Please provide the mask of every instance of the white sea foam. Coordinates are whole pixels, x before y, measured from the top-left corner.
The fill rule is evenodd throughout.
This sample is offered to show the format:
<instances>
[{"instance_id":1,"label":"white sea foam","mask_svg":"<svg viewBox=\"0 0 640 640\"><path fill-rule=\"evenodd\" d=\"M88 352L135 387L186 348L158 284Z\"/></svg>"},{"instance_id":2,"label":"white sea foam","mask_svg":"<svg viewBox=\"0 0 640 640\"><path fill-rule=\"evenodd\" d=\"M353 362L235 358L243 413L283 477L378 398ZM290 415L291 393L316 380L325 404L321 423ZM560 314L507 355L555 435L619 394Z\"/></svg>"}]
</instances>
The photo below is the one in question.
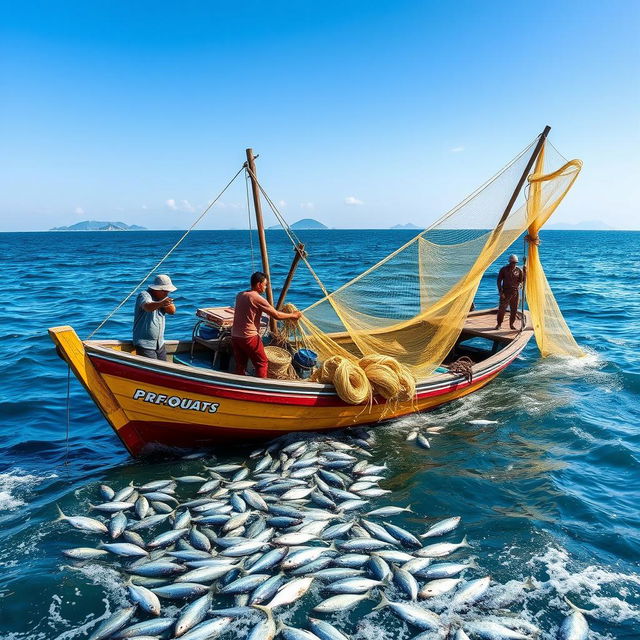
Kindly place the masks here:
<instances>
[{"instance_id":1,"label":"white sea foam","mask_svg":"<svg viewBox=\"0 0 640 640\"><path fill-rule=\"evenodd\" d=\"M40 476L23 472L20 468L10 470L8 473L0 473L0 511L10 511L25 504L32 490L45 480L59 477L55 473Z\"/></svg>"}]
</instances>

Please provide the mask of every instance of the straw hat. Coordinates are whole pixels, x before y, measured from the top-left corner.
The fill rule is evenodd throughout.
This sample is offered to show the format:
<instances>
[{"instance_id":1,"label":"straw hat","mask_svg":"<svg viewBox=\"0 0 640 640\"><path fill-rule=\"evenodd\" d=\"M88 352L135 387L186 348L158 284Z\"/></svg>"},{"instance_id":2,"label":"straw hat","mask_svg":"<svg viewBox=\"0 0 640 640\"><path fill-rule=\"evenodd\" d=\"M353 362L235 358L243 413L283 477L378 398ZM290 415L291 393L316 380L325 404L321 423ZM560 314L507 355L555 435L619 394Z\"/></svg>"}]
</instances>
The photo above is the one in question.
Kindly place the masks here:
<instances>
[{"instance_id":1,"label":"straw hat","mask_svg":"<svg viewBox=\"0 0 640 640\"><path fill-rule=\"evenodd\" d=\"M178 289L173 284L169 276L165 274L160 274L155 277L153 283L148 287L154 290L172 292Z\"/></svg>"}]
</instances>

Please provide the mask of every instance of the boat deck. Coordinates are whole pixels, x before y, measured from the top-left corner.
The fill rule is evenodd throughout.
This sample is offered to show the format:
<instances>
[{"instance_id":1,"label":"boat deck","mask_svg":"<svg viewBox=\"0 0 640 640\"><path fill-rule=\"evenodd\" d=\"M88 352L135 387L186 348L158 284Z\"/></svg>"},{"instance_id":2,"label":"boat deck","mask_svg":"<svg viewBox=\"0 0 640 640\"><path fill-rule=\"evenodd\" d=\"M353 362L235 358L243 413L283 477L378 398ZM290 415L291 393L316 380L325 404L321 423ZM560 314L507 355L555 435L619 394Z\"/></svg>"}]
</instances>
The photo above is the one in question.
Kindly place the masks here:
<instances>
[{"instance_id":1,"label":"boat deck","mask_svg":"<svg viewBox=\"0 0 640 640\"><path fill-rule=\"evenodd\" d=\"M522 314L518 311L516 322L517 329L512 331L509 327L509 321L507 313L500 329L496 329L496 320L497 308L493 309L469 313L462 332L463 338L470 337L480 337L492 340L497 342L508 343L513 341L521 332L520 328L522 324ZM525 323L524 332L531 332L532 328L529 319L529 314L525 311Z\"/></svg>"}]
</instances>

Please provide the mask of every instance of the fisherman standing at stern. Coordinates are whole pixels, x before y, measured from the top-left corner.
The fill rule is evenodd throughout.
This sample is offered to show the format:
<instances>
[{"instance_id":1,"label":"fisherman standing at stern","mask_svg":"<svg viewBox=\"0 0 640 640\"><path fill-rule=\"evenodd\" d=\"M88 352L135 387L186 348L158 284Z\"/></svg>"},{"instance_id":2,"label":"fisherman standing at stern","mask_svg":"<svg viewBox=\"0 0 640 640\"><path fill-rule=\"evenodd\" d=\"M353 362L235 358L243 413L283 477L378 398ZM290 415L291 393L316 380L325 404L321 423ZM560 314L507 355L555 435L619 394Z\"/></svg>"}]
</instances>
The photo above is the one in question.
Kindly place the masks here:
<instances>
[{"instance_id":1,"label":"fisherman standing at stern","mask_svg":"<svg viewBox=\"0 0 640 640\"><path fill-rule=\"evenodd\" d=\"M510 329L515 330L516 328L515 323L519 300L519 290L522 286L524 281L524 275L523 270L518 267L518 256L514 254L510 255L508 264L502 267L499 272L497 279L497 286L500 300L497 315L497 322L496 329L500 329L507 309L509 306L510 314Z\"/></svg>"},{"instance_id":2,"label":"fisherman standing at stern","mask_svg":"<svg viewBox=\"0 0 640 640\"><path fill-rule=\"evenodd\" d=\"M239 375L245 375L248 359L253 363L256 377L266 378L268 362L259 330L262 312L277 320L283 320L290 319L297 320L302 316L301 312L286 313L278 311L262 296L267 287L267 276L261 272L254 272L250 278L251 289L239 293L236 298L232 331L232 342L236 366L235 373Z\"/></svg>"},{"instance_id":3,"label":"fisherman standing at stern","mask_svg":"<svg viewBox=\"0 0 640 640\"><path fill-rule=\"evenodd\" d=\"M153 282L146 291L141 292L136 299L133 328L133 341L137 354L149 358L167 361L164 339L165 314L173 315L176 310L173 299L167 296L176 289L169 276L162 274L156 276Z\"/></svg>"}]
</instances>

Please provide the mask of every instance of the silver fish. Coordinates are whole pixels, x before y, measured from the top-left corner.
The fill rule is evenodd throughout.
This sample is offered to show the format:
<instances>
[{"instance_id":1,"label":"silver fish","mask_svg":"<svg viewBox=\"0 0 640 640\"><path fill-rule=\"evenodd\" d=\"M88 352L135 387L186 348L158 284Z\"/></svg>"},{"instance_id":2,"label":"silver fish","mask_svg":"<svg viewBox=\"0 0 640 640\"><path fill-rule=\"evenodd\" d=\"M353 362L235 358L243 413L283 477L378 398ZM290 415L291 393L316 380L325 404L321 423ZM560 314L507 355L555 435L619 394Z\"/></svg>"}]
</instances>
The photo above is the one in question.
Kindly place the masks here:
<instances>
[{"instance_id":1,"label":"silver fish","mask_svg":"<svg viewBox=\"0 0 640 640\"><path fill-rule=\"evenodd\" d=\"M463 605L469 605L474 603L482 597L489 587L490 581L490 577L484 577L482 578L472 580L462 586L456 593L453 598L451 603L453 607L459 607Z\"/></svg>"},{"instance_id":2,"label":"silver fish","mask_svg":"<svg viewBox=\"0 0 640 640\"><path fill-rule=\"evenodd\" d=\"M150 541L146 546L150 549L160 548L168 546L187 534L189 530L186 527L181 529L171 530L159 535Z\"/></svg>"},{"instance_id":3,"label":"silver fish","mask_svg":"<svg viewBox=\"0 0 640 640\"><path fill-rule=\"evenodd\" d=\"M120 638L133 638L146 635L156 635L161 634L171 627L175 623L175 618L164 617L145 621L137 623L119 631L118 636Z\"/></svg>"},{"instance_id":4,"label":"silver fish","mask_svg":"<svg viewBox=\"0 0 640 640\"><path fill-rule=\"evenodd\" d=\"M233 565L229 564L222 564L215 566L205 566L196 568L181 575L176 579L175 583L184 582L209 583L227 574L237 568Z\"/></svg>"},{"instance_id":5,"label":"silver fish","mask_svg":"<svg viewBox=\"0 0 640 640\"><path fill-rule=\"evenodd\" d=\"M184 640L207 640L217 638L221 632L229 626L234 619L230 617L221 617L203 622L180 637Z\"/></svg>"},{"instance_id":6,"label":"silver fish","mask_svg":"<svg viewBox=\"0 0 640 640\"><path fill-rule=\"evenodd\" d=\"M228 584L219 590L220 593L229 594L236 594L247 593L252 591L261 585L272 576L269 574L252 574L235 580L229 584Z\"/></svg>"},{"instance_id":7,"label":"silver fish","mask_svg":"<svg viewBox=\"0 0 640 640\"><path fill-rule=\"evenodd\" d=\"M295 628L282 623L280 623L279 628L280 633L285 640L319 640L318 636L310 631L302 629Z\"/></svg>"},{"instance_id":8,"label":"silver fish","mask_svg":"<svg viewBox=\"0 0 640 640\"><path fill-rule=\"evenodd\" d=\"M107 485L103 484L99 486L99 491L102 498L107 501L113 499L115 495L115 491Z\"/></svg>"},{"instance_id":9,"label":"silver fish","mask_svg":"<svg viewBox=\"0 0 640 640\"><path fill-rule=\"evenodd\" d=\"M410 600L416 600L419 587L417 581L410 572L400 568L393 568L393 582L408 596Z\"/></svg>"},{"instance_id":10,"label":"silver fish","mask_svg":"<svg viewBox=\"0 0 640 640\"><path fill-rule=\"evenodd\" d=\"M444 578L450 578L455 576L470 568L478 568L473 561L468 564L460 563L440 563L431 565L423 570L415 573L421 577L429 579Z\"/></svg>"},{"instance_id":11,"label":"silver fish","mask_svg":"<svg viewBox=\"0 0 640 640\"><path fill-rule=\"evenodd\" d=\"M563 621L558 631L557 636L558 640L586 640L589 632L589 627L587 621L584 616L585 611L579 608L565 598L566 603L571 607L572 611Z\"/></svg>"},{"instance_id":12,"label":"silver fish","mask_svg":"<svg viewBox=\"0 0 640 640\"><path fill-rule=\"evenodd\" d=\"M212 593L207 593L190 604L182 610L176 624L174 632L175 637L181 636L201 622L205 617L212 604Z\"/></svg>"},{"instance_id":13,"label":"silver fish","mask_svg":"<svg viewBox=\"0 0 640 640\"><path fill-rule=\"evenodd\" d=\"M339 594L360 594L368 592L375 587L383 586L387 582L366 578L354 577L352 578L348 578L332 583L325 588L326 591Z\"/></svg>"},{"instance_id":14,"label":"silver fish","mask_svg":"<svg viewBox=\"0 0 640 640\"><path fill-rule=\"evenodd\" d=\"M125 514L121 511L114 514L109 521L108 526L109 534L111 538L115 540L123 534L126 528L127 522L127 518Z\"/></svg>"},{"instance_id":15,"label":"silver fish","mask_svg":"<svg viewBox=\"0 0 640 640\"><path fill-rule=\"evenodd\" d=\"M310 588L314 578L312 577L304 577L302 578L295 578L280 588L274 597L266 606L271 609L291 603L301 598Z\"/></svg>"},{"instance_id":16,"label":"silver fish","mask_svg":"<svg viewBox=\"0 0 640 640\"><path fill-rule=\"evenodd\" d=\"M59 517L55 521L65 520L75 528L81 530L99 533L108 533L108 530L104 523L92 518L81 516L66 516L58 506Z\"/></svg>"},{"instance_id":17,"label":"silver fish","mask_svg":"<svg viewBox=\"0 0 640 640\"><path fill-rule=\"evenodd\" d=\"M458 578L445 578L441 579L438 579L427 582L419 592L417 596L421 599L425 599L433 597L437 597L454 589L462 580Z\"/></svg>"},{"instance_id":18,"label":"silver fish","mask_svg":"<svg viewBox=\"0 0 640 640\"><path fill-rule=\"evenodd\" d=\"M96 505L90 504L90 509L100 511L106 513L114 513L130 509L135 505L131 502L116 501L111 502L107 502L100 504Z\"/></svg>"},{"instance_id":19,"label":"silver fish","mask_svg":"<svg viewBox=\"0 0 640 640\"><path fill-rule=\"evenodd\" d=\"M461 520L459 516L445 519L435 524L431 527L425 533L420 535L421 538L426 538L440 536L450 532L456 528Z\"/></svg>"},{"instance_id":20,"label":"silver fish","mask_svg":"<svg viewBox=\"0 0 640 640\"><path fill-rule=\"evenodd\" d=\"M148 552L135 544L127 543L101 543L99 547L117 555L125 557L140 557L149 556Z\"/></svg>"},{"instance_id":21,"label":"silver fish","mask_svg":"<svg viewBox=\"0 0 640 640\"><path fill-rule=\"evenodd\" d=\"M433 558L446 556L463 547L469 548L472 546L467 543L467 539L466 535L460 543L447 543L445 542L429 545L416 551L416 555L420 557L429 557Z\"/></svg>"},{"instance_id":22,"label":"silver fish","mask_svg":"<svg viewBox=\"0 0 640 640\"><path fill-rule=\"evenodd\" d=\"M349 640L348 637L328 622L310 617L309 620L309 626L312 632L322 640Z\"/></svg>"},{"instance_id":23,"label":"silver fish","mask_svg":"<svg viewBox=\"0 0 640 640\"><path fill-rule=\"evenodd\" d=\"M167 561L156 561L134 567L130 567L128 571L133 574L141 576L154 578L173 575L185 572L186 568L182 565Z\"/></svg>"},{"instance_id":24,"label":"silver fish","mask_svg":"<svg viewBox=\"0 0 640 640\"><path fill-rule=\"evenodd\" d=\"M173 599L189 599L203 595L209 591L209 587L198 583L183 582L179 583L176 583L162 587L153 588L152 590L156 595L162 598Z\"/></svg>"},{"instance_id":25,"label":"silver fish","mask_svg":"<svg viewBox=\"0 0 640 640\"><path fill-rule=\"evenodd\" d=\"M134 615L136 608L135 606L123 609L117 612L104 621L89 638L89 640L102 640L109 637L124 627Z\"/></svg>"},{"instance_id":26,"label":"silver fish","mask_svg":"<svg viewBox=\"0 0 640 640\"><path fill-rule=\"evenodd\" d=\"M509 628L499 623L489 620L475 620L465 622L465 627L475 635L488 640L530 640L530 636Z\"/></svg>"},{"instance_id":27,"label":"silver fish","mask_svg":"<svg viewBox=\"0 0 640 640\"><path fill-rule=\"evenodd\" d=\"M368 592L363 594L348 594L333 596L323 601L313 608L314 611L325 613L330 613L338 611L345 611L353 608L363 601L370 598L370 594Z\"/></svg>"},{"instance_id":28,"label":"silver fish","mask_svg":"<svg viewBox=\"0 0 640 640\"><path fill-rule=\"evenodd\" d=\"M442 625L438 615L417 605L410 603L401 603L389 601L383 593L380 604L373 608L374 610L386 607L391 608L395 615L406 622L421 629L430 630L438 630Z\"/></svg>"},{"instance_id":29,"label":"silver fish","mask_svg":"<svg viewBox=\"0 0 640 640\"><path fill-rule=\"evenodd\" d=\"M404 512L412 512L411 504L404 508L391 506L383 507L367 512L366 515L371 516L384 517L388 517L392 516L397 515Z\"/></svg>"},{"instance_id":30,"label":"silver fish","mask_svg":"<svg viewBox=\"0 0 640 640\"><path fill-rule=\"evenodd\" d=\"M76 560L83 560L94 559L102 555L106 555L108 552L102 549L97 549L86 547L81 547L64 550L62 551L63 555Z\"/></svg>"},{"instance_id":31,"label":"silver fish","mask_svg":"<svg viewBox=\"0 0 640 640\"><path fill-rule=\"evenodd\" d=\"M146 611L154 615L159 616L161 612L161 606L158 597L149 589L141 585L136 585L132 583L128 583L127 586L130 599Z\"/></svg>"},{"instance_id":32,"label":"silver fish","mask_svg":"<svg viewBox=\"0 0 640 640\"><path fill-rule=\"evenodd\" d=\"M249 604L262 604L262 603L272 599L276 593L283 585L285 581L285 577L279 574L270 577L254 590L249 599Z\"/></svg>"},{"instance_id":33,"label":"silver fish","mask_svg":"<svg viewBox=\"0 0 640 640\"><path fill-rule=\"evenodd\" d=\"M422 448L428 449L432 448L430 442L427 437L420 433L419 433L416 440L417 442Z\"/></svg>"}]
</instances>

